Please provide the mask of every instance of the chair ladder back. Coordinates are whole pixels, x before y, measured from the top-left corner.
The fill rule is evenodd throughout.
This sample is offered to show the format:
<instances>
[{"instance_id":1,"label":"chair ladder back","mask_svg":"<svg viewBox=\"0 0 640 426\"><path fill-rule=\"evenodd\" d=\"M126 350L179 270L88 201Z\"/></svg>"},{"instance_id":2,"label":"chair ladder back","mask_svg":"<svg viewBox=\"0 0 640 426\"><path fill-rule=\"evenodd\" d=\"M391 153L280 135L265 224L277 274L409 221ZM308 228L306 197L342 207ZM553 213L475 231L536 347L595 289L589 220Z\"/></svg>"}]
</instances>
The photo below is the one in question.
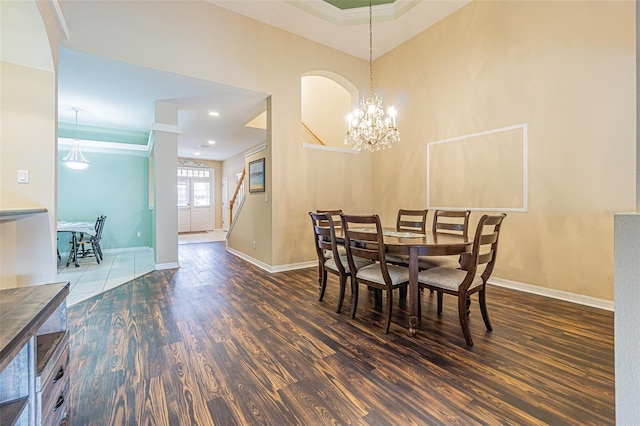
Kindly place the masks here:
<instances>
[{"instance_id":1,"label":"chair ladder back","mask_svg":"<svg viewBox=\"0 0 640 426\"><path fill-rule=\"evenodd\" d=\"M318 256L324 260L326 260L325 252L331 252L337 267L340 271L344 273L344 266L338 250L338 246L335 232L334 221L329 213L310 213L314 226L314 232L316 236L316 244Z\"/></svg>"},{"instance_id":2,"label":"chair ladder back","mask_svg":"<svg viewBox=\"0 0 640 426\"><path fill-rule=\"evenodd\" d=\"M452 232L459 233L464 236L468 236L468 229L469 219L471 211L470 210L460 211L436 210L434 214L432 229L433 232ZM449 220L441 221L440 218L449 218L456 221L454 222Z\"/></svg>"},{"instance_id":3,"label":"chair ladder back","mask_svg":"<svg viewBox=\"0 0 640 426\"><path fill-rule=\"evenodd\" d=\"M97 236L99 230L102 216L98 216L95 222L94 226L94 230Z\"/></svg>"},{"instance_id":4,"label":"chair ladder back","mask_svg":"<svg viewBox=\"0 0 640 426\"><path fill-rule=\"evenodd\" d=\"M340 209L329 210L327 209L318 209L317 208L316 213L326 213L330 215L333 221L334 228L340 228L341 226L341 222L340 215L343 211ZM328 222L325 220L323 220L320 225L323 226L328 226Z\"/></svg>"},{"instance_id":5,"label":"chair ladder back","mask_svg":"<svg viewBox=\"0 0 640 426\"><path fill-rule=\"evenodd\" d=\"M494 256L494 250L491 250L491 251L487 253L481 254L478 256L478 265L480 265L487 264L493 260Z\"/></svg>"},{"instance_id":6,"label":"chair ladder back","mask_svg":"<svg viewBox=\"0 0 640 426\"><path fill-rule=\"evenodd\" d=\"M463 270L475 275L478 265L490 264L492 269L496 251L500 225L506 214L496 216L485 215L481 217L478 223L471 252L461 254L461 265ZM487 269L490 269L488 265Z\"/></svg>"},{"instance_id":7,"label":"chair ladder back","mask_svg":"<svg viewBox=\"0 0 640 426\"><path fill-rule=\"evenodd\" d=\"M347 215L342 214L342 221L345 238L345 247L350 255L377 261L384 261L384 248L382 234L382 230L378 215L369 216ZM366 227L372 229L369 231L362 231L363 225L370 225ZM375 227L370 226L375 224Z\"/></svg>"},{"instance_id":8,"label":"chair ladder back","mask_svg":"<svg viewBox=\"0 0 640 426\"><path fill-rule=\"evenodd\" d=\"M329 224L330 217L325 214L319 214L308 212L312 220L314 233L314 237L316 241L316 245L317 249L322 250L331 250L331 238Z\"/></svg>"},{"instance_id":9,"label":"chair ladder back","mask_svg":"<svg viewBox=\"0 0 640 426\"><path fill-rule=\"evenodd\" d=\"M103 215L98 218L96 226L96 231L95 240L100 242L102 233L104 227L104 223L107 217Z\"/></svg>"},{"instance_id":10,"label":"chair ladder back","mask_svg":"<svg viewBox=\"0 0 640 426\"><path fill-rule=\"evenodd\" d=\"M425 233L426 229L426 218L429 210L415 210L399 209L397 214L396 229L398 231L404 231Z\"/></svg>"},{"instance_id":11,"label":"chair ladder back","mask_svg":"<svg viewBox=\"0 0 640 426\"><path fill-rule=\"evenodd\" d=\"M485 269L482 273L482 277L484 282L491 276L497 256L499 235L502 222L507 215L503 213L500 215L493 216L485 215L480 220L478 226L476 238L478 241L478 246L490 246L490 250L478 255L477 264L485 264L487 265ZM486 228L492 228L493 228L492 232L486 234Z\"/></svg>"}]
</instances>

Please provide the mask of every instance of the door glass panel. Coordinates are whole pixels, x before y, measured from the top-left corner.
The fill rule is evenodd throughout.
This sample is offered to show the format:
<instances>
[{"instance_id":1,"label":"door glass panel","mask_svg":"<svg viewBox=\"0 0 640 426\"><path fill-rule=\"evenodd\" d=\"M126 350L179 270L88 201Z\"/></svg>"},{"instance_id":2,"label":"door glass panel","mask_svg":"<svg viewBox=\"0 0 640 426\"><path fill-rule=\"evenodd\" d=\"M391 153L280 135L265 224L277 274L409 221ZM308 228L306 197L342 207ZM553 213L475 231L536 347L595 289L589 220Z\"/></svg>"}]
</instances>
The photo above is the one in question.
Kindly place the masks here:
<instances>
[{"instance_id":1,"label":"door glass panel","mask_svg":"<svg viewBox=\"0 0 640 426\"><path fill-rule=\"evenodd\" d=\"M186 208L187 207L189 203L188 188L188 182L184 181L179 181L178 184L177 189L177 193L178 207L182 208Z\"/></svg>"},{"instance_id":2,"label":"door glass panel","mask_svg":"<svg viewBox=\"0 0 640 426\"><path fill-rule=\"evenodd\" d=\"M210 194L210 182L199 182L197 181L193 183L193 201L194 207L208 207L211 205Z\"/></svg>"}]
</instances>

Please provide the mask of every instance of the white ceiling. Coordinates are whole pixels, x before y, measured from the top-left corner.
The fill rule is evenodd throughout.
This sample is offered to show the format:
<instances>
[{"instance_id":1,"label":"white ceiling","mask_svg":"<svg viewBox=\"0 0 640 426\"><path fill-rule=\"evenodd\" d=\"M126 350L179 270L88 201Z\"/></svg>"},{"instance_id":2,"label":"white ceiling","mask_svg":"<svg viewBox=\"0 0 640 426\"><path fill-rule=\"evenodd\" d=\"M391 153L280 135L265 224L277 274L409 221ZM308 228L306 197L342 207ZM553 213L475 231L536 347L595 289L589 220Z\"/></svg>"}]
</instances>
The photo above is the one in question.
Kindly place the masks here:
<instances>
[{"instance_id":1,"label":"white ceiling","mask_svg":"<svg viewBox=\"0 0 640 426\"><path fill-rule=\"evenodd\" d=\"M243 126L264 110L267 94L259 93L83 54L62 48L59 57L59 122L74 123L75 113L72 108L79 108L78 121L80 126L87 125L148 132L153 122L155 100L174 101L179 107L178 122L180 130L178 141L178 156L223 161L264 141L266 131ZM211 3L285 30L364 59L368 59L368 8L341 11L319 0L206 0ZM387 52L466 4L468 0L396 0L394 4L374 7L374 58ZM210 117L207 112L214 110L220 113L220 117ZM217 144L209 146L207 140L215 140Z\"/></svg>"},{"instance_id":2,"label":"white ceiling","mask_svg":"<svg viewBox=\"0 0 640 426\"><path fill-rule=\"evenodd\" d=\"M208 2L298 35L363 59L369 60L369 7L343 11L321 0L207 0ZM470 0L396 0L392 3L373 7L373 35L374 59L395 48L470 2Z\"/></svg>"},{"instance_id":3,"label":"white ceiling","mask_svg":"<svg viewBox=\"0 0 640 426\"><path fill-rule=\"evenodd\" d=\"M179 157L225 160L263 141L266 134L264 130L246 127L244 125L265 110L266 94L250 91L98 57L91 56L62 48L59 55L59 77L58 116L61 123L75 123L75 113L73 108L79 108L78 127L87 126L149 132L154 119L155 101L168 101L178 105L178 125L180 133L178 140L178 153ZM219 112L219 117L209 116L209 111ZM215 145L208 144L209 139L215 141Z\"/></svg>"}]
</instances>

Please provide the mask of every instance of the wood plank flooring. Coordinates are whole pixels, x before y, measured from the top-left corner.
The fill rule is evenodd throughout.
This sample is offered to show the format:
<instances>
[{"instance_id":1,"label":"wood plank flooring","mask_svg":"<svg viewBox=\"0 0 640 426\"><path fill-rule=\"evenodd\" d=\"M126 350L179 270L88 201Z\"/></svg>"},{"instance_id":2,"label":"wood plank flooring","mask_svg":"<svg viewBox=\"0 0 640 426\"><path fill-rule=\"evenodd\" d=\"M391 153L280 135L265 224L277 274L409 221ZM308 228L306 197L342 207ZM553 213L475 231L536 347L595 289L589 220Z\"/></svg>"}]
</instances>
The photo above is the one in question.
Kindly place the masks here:
<instances>
[{"instance_id":1,"label":"wood plank flooring","mask_svg":"<svg viewBox=\"0 0 640 426\"><path fill-rule=\"evenodd\" d=\"M334 313L338 283L331 275L324 301L317 302L316 268L270 274L226 252L224 243L180 245L180 269L154 272L68 308L72 371L71 381L72 423L76 425L307 425L338 424L375 425L503 424L524 425L603 425L615 423L614 394L613 313L497 287L488 289L488 310L495 330L487 334L474 296L470 324L475 345L467 348L458 323L455 300L445 295L443 316L437 317L435 295L423 292L423 320L416 338L407 336L407 305L396 301L390 335L382 334L382 314L372 308L374 300L363 287L356 320L348 318L349 294L341 314Z\"/></svg>"}]
</instances>

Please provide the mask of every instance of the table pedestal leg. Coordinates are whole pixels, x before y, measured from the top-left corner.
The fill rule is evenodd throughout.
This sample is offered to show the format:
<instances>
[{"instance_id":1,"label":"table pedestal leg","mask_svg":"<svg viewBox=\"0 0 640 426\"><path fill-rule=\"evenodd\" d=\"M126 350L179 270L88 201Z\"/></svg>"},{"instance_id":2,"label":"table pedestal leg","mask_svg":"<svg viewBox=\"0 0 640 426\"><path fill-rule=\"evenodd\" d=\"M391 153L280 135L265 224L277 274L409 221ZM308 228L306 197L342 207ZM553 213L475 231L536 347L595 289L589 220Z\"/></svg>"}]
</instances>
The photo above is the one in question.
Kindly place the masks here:
<instances>
[{"instance_id":1,"label":"table pedestal leg","mask_svg":"<svg viewBox=\"0 0 640 426\"><path fill-rule=\"evenodd\" d=\"M415 337L417 333L418 317L416 316L410 316L409 319L409 333L411 337Z\"/></svg>"}]
</instances>

